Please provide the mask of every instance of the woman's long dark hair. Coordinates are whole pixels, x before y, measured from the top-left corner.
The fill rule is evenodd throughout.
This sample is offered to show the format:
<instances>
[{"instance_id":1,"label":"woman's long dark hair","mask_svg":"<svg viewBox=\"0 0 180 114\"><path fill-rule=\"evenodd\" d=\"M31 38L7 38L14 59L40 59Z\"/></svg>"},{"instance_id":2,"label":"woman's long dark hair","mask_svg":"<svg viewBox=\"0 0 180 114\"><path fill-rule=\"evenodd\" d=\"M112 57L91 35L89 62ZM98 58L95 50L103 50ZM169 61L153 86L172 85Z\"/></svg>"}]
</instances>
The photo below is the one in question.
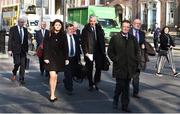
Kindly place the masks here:
<instances>
[{"instance_id":1,"label":"woman's long dark hair","mask_svg":"<svg viewBox=\"0 0 180 114\"><path fill-rule=\"evenodd\" d=\"M59 32L62 33L64 32L64 26L62 21L58 19L55 19L52 23L50 30L50 37L51 35L51 34L55 32L55 30L54 26L56 22L59 22L61 24L61 28Z\"/></svg>"},{"instance_id":2,"label":"woman's long dark hair","mask_svg":"<svg viewBox=\"0 0 180 114\"><path fill-rule=\"evenodd\" d=\"M164 30L166 29L164 28L168 28L169 29L168 33L170 30L171 29L167 26L163 27L163 28L161 32L161 34L165 34Z\"/></svg>"}]
</instances>

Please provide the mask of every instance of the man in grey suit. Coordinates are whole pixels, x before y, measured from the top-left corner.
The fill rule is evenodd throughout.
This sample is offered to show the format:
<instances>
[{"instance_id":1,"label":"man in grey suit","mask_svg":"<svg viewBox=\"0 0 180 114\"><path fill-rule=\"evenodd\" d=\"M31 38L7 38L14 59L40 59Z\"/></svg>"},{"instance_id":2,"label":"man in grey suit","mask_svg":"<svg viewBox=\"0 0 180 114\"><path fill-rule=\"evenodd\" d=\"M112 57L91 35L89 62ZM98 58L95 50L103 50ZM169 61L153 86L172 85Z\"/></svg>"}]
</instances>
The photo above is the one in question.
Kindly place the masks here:
<instances>
[{"instance_id":1,"label":"man in grey suit","mask_svg":"<svg viewBox=\"0 0 180 114\"><path fill-rule=\"evenodd\" d=\"M28 32L26 28L24 26L23 28L25 21L23 18L19 18L18 21L18 25L14 26L10 28L9 36L8 47L8 51L9 55L13 56L14 65L14 69L12 70L13 76L12 74L11 79L12 81L16 80L16 75L19 67L20 67L19 76L19 81L20 85L26 84L25 83L24 78L25 72L25 68L26 54L28 51Z\"/></svg>"}]
</instances>

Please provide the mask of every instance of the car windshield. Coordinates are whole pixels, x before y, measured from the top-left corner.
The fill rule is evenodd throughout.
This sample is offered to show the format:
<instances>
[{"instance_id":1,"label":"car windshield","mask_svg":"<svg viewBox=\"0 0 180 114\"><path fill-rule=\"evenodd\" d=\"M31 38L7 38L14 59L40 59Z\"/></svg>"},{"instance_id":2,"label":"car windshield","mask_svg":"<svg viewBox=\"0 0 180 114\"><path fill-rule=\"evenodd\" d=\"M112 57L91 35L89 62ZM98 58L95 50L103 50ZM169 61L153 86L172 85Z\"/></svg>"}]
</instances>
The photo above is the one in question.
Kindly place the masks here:
<instances>
[{"instance_id":1,"label":"car windshield","mask_svg":"<svg viewBox=\"0 0 180 114\"><path fill-rule=\"evenodd\" d=\"M102 26L104 27L108 27L112 28L118 26L117 22L112 19L98 19L98 23Z\"/></svg>"}]
</instances>

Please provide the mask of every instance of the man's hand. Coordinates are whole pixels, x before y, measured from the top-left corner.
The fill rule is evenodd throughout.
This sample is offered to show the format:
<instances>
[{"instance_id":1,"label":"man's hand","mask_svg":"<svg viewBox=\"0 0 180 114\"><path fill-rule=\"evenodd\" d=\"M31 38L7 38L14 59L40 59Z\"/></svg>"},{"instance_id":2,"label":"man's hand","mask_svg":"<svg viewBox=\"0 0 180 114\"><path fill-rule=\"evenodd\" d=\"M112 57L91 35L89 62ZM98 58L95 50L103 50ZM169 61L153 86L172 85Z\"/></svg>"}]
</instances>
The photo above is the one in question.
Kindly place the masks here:
<instances>
[{"instance_id":1,"label":"man's hand","mask_svg":"<svg viewBox=\"0 0 180 114\"><path fill-rule=\"evenodd\" d=\"M51 62L48 60L44 60L45 63L48 64Z\"/></svg>"},{"instance_id":2,"label":"man's hand","mask_svg":"<svg viewBox=\"0 0 180 114\"><path fill-rule=\"evenodd\" d=\"M11 57L12 55L12 51L8 51L8 53Z\"/></svg>"},{"instance_id":3,"label":"man's hand","mask_svg":"<svg viewBox=\"0 0 180 114\"><path fill-rule=\"evenodd\" d=\"M88 57L90 61L93 61L93 54L90 54L86 53L85 55Z\"/></svg>"},{"instance_id":4,"label":"man's hand","mask_svg":"<svg viewBox=\"0 0 180 114\"><path fill-rule=\"evenodd\" d=\"M145 45L143 43L141 46L142 49L145 49Z\"/></svg>"},{"instance_id":5,"label":"man's hand","mask_svg":"<svg viewBox=\"0 0 180 114\"><path fill-rule=\"evenodd\" d=\"M69 64L69 60L65 60L65 65L68 65Z\"/></svg>"}]
</instances>

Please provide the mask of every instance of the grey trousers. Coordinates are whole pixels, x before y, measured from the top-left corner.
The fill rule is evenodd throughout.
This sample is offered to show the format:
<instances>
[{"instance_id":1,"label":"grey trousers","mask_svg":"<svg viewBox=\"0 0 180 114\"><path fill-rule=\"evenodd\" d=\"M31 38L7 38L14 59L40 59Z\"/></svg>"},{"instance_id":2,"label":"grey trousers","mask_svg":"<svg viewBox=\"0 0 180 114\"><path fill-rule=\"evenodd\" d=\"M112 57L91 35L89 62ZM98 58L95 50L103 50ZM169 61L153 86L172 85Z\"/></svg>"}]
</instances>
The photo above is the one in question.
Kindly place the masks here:
<instances>
[{"instance_id":1,"label":"grey trousers","mask_svg":"<svg viewBox=\"0 0 180 114\"><path fill-rule=\"evenodd\" d=\"M162 68L163 70L166 60L169 64L169 65L171 68L174 74L176 71L176 70L173 59L172 53L172 49L170 49L168 50L166 55L162 55L158 54L157 62L156 63L157 69L157 73L160 73L161 71Z\"/></svg>"}]
</instances>

